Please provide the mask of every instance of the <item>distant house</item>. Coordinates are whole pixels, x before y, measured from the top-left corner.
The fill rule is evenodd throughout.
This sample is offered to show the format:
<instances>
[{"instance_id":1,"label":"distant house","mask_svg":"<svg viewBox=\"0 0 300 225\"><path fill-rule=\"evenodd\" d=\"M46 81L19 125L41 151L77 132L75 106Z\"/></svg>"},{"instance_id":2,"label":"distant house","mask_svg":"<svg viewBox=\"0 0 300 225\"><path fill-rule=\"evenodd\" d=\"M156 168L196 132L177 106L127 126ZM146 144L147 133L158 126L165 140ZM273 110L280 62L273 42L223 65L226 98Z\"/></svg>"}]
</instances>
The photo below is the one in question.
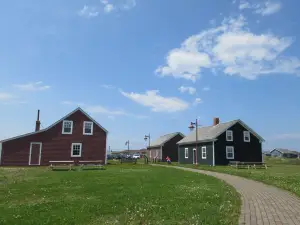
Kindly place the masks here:
<instances>
[{"instance_id":1,"label":"distant house","mask_svg":"<svg viewBox=\"0 0 300 225\"><path fill-rule=\"evenodd\" d=\"M152 142L148 148L147 148L149 151L148 156L150 160L156 159L159 160L163 160L163 162L168 155L171 159L171 161L178 161L178 147L177 142L181 140L181 139L185 137L182 133L178 132L175 133L167 134L159 137L159 138Z\"/></svg>"},{"instance_id":2,"label":"distant house","mask_svg":"<svg viewBox=\"0 0 300 225\"><path fill-rule=\"evenodd\" d=\"M261 153L265 156L271 156L271 155L270 151L264 151Z\"/></svg>"},{"instance_id":3,"label":"distant house","mask_svg":"<svg viewBox=\"0 0 300 225\"><path fill-rule=\"evenodd\" d=\"M292 158L298 158L300 157L300 153L299 152L286 149L280 148L276 148L271 151L270 152L271 156L274 157Z\"/></svg>"},{"instance_id":4,"label":"distant house","mask_svg":"<svg viewBox=\"0 0 300 225\"><path fill-rule=\"evenodd\" d=\"M231 161L254 162L262 162L262 142L265 140L252 129L240 120L235 120L223 123L219 123L219 118L214 118L213 126L201 127L197 128L198 134L198 140L196 145L196 129L184 138L178 142L179 148L178 147L179 163L186 164L190 164L219 165L226 165Z\"/></svg>"},{"instance_id":5,"label":"distant house","mask_svg":"<svg viewBox=\"0 0 300 225\"><path fill-rule=\"evenodd\" d=\"M40 130L39 110L36 123L35 132L29 133L15 137L0 141L0 166L30 166L49 165L49 161L90 160L106 160L106 144L108 131L105 129L85 112L81 108L77 108L47 128Z\"/></svg>"}]
</instances>

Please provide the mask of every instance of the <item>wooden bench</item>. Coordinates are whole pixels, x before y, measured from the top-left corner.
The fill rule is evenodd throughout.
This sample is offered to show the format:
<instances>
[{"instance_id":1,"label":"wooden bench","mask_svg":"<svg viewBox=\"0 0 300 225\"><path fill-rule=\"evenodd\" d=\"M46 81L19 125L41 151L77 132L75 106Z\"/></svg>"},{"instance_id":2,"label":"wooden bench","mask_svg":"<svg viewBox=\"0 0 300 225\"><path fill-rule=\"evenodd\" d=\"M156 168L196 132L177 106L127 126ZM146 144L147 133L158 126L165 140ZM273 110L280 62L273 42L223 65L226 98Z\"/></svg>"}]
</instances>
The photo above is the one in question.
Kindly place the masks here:
<instances>
[{"instance_id":1,"label":"wooden bench","mask_svg":"<svg viewBox=\"0 0 300 225\"><path fill-rule=\"evenodd\" d=\"M72 161L49 161L50 165L50 168L53 170L58 168L61 169L65 169L72 170L72 168L74 165L75 164L74 161L70 160Z\"/></svg>"},{"instance_id":2,"label":"wooden bench","mask_svg":"<svg viewBox=\"0 0 300 225\"><path fill-rule=\"evenodd\" d=\"M230 160L229 165L236 168L236 169L243 168L248 168L246 169L254 168L252 169L262 168L267 169L267 167L266 163L262 162L245 162L235 161L231 161Z\"/></svg>"},{"instance_id":3,"label":"wooden bench","mask_svg":"<svg viewBox=\"0 0 300 225\"><path fill-rule=\"evenodd\" d=\"M90 161L79 161L78 164L79 164L81 169L84 169L86 167L92 167L100 169L103 169L103 160L92 160Z\"/></svg>"}]
</instances>

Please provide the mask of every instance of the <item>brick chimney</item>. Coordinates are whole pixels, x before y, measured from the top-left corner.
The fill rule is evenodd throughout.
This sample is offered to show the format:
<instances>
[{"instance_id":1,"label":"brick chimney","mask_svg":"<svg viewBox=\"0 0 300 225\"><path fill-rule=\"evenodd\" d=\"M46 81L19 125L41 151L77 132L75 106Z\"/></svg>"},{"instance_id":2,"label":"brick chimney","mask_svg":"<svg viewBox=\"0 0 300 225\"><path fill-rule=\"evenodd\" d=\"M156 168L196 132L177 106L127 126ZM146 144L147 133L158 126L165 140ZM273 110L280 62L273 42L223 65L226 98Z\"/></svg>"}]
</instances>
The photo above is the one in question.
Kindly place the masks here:
<instances>
[{"instance_id":1,"label":"brick chimney","mask_svg":"<svg viewBox=\"0 0 300 225\"><path fill-rule=\"evenodd\" d=\"M38 110L37 119L35 129L36 132L40 130L40 125L41 123L39 119L40 114L40 110Z\"/></svg>"},{"instance_id":2,"label":"brick chimney","mask_svg":"<svg viewBox=\"0 0 300 225\"><path fill-rule=\"evenodd\" d=\"M216 116L213 120L213 124L214 126L219 124L220 123L220 119L217 117Z\"/></svg>"}]
</instances>

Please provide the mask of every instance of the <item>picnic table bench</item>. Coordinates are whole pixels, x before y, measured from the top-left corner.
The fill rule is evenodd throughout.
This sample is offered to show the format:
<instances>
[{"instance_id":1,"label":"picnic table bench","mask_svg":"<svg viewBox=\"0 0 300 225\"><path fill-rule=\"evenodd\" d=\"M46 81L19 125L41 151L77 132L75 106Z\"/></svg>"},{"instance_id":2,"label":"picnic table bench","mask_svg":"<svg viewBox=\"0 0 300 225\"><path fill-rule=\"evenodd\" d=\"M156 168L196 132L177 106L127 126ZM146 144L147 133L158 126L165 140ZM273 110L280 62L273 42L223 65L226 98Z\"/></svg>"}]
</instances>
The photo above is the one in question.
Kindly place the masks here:
<instances>
[{"instance_id":1,"label":"picnic table bench","mask_svg":"<svg viewBox=\"0 0 300 225\"><path fill-rule=\"evenodd\" d=\"M246 169L255 168L253 169L262 168L267 169L267 167L266 163L262 162L248 162L234 161L230 161L229 164L231 167L235 167L236 169L241 168L248 168Z\"/></svg>"},{"instance_id":2,"label":"picnic table bench","mask_svg":"<svg viewBox=\"0 0 300 225\"><path fill-rule=\"evenodd\" d=\"M50 168L53 170L55 168L65 169L72 170L73 165L74 167L75 162L72 160L68 161L49 161L50 165Z\"/></svg>"},{"instance_id":3,"label":"picnic table bench","mask_svg":"<svg viewBox=\"0 0 300 225\"><path fill-rule=\"evenodd\" d=\"M120 161L120 163L124 163L129 162L136 164L137 163L137 159L133 158L121 158Z\"/></svg>"},{"instance_id":4,"label":"picnic table bench","mask_svg":"<svg viewBox=\"0 0 300 225\"><path fill-rule=\"evenodd\" d=\"M95 167L101 169L103 168L103 160L90 160L88 161L79 161L78 164L79 164L81 169L84 169L84 167Z\"/></svg>"}]
</instances>

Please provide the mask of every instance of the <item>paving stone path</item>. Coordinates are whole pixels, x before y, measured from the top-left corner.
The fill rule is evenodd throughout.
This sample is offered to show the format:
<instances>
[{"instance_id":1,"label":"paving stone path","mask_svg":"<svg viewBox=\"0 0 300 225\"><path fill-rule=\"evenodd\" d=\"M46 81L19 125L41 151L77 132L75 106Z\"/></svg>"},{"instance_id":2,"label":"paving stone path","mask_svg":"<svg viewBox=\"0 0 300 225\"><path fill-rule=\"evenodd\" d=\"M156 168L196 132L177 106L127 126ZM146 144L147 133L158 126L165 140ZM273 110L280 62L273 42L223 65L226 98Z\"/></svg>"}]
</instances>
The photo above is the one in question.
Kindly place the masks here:
<instances>
[{"instance_id":1,"label":"paving stone path","mask_svg":"<svg viewBox=\"0 0 300 225\"><path fill-rule=\"evenodd\" d=\"M300 225L300 199L287 191L255 181L232 175L215 172L201 170L181 167L173 166L171 167L188 171L196 172L216 177L217 178L223 180L232 186L240 193L242 201L241 216L240 214L239 225L286 225Z\"/></svg>"}]
</instances>

